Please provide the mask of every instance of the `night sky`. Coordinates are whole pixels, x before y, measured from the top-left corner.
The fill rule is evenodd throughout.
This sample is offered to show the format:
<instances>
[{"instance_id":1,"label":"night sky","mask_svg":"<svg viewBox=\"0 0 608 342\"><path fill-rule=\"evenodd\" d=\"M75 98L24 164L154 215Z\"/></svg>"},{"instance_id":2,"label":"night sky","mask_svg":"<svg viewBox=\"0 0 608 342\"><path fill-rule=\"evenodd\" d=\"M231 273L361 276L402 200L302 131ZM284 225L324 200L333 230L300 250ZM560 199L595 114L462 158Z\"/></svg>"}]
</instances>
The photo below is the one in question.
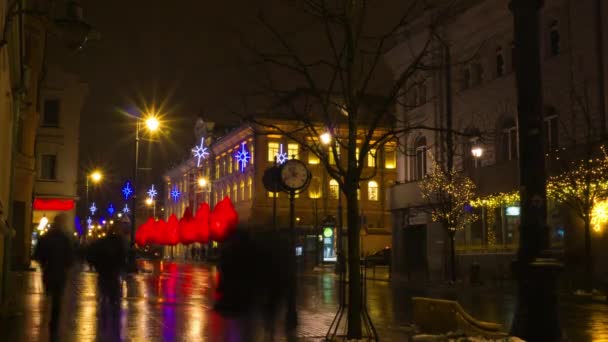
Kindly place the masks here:
<instances>
[{"instance_id":1,"label":"night sky","mask_svg":"<svg viewBox=\"0 0 608 342\"><path fill-rule=\"evenodd\" d=\"M262 46L269 43L260 37L268 37L255 17L262 10L275 23L291 36L298 35L307 30L311 23L297 19L298 10L291 7L292 1L271 0L261 1L213 1L107 0L103 1L83 1L84 17L101 34L101 39L90 43L80 53L67 53L59 49L50 54L49 61L78 74L89 87L89 95L81 115L80 158L81 177L89 170L97 166L106 172L106 180L96 193L100 200L109 197L114 200L119 198L121 184L132 175L134 136L134 122L121 112L134 112L147 106L160 107L165 125L159 143L142 144L140 151L140 167L152 167L152 171L142 171L139 177L143 184L160 183L160 176L172 165L187 157L194 142L193 125L197 116L227 125L238 124L239 118L232 113L240 108L240 96L246 87L248 76L243 71L245 51L241 43L243 37ZM304 51L318 51L319 38L315 32L299 40ZM392 9L399 1L377 1L381 8Z\"/></svg>"}]
</instances>

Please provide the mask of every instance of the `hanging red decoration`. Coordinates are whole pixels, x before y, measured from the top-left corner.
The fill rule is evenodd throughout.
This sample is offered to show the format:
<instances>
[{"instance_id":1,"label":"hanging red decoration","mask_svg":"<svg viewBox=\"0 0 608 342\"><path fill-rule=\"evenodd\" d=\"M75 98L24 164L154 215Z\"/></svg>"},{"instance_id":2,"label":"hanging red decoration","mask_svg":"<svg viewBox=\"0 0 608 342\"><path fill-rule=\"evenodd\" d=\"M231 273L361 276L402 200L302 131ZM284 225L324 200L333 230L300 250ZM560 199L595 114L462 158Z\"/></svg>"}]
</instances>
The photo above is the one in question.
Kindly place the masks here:
<instances>
[{"instance_id":1,"label":"hanging red decoration","mask_svg":"<svg viewBox=\"0 0 608 342\"><path fill-rule=\"evenodd\" d=\"M136 230L135 238L136 242L139 247L142 247L146 245L151 243L150 239L154 224L154 220L153 218L149 218L145 223L139 226L137 232Z\"/></svg>"},{"instance_id":2,"label":"hanging red decoration","mask_svg":"<svg viewBox=\"0 0 608 342\"><path fill-rule=\"evenodd\" d=\"M168 245L174 246L180 242L179 233L178 231L179 227L179 222L175 214L172 214L169 218L167 222L167 228L166 226L168 237Z\"/></svg>"},{"instance_id":3,"label":"hanging red decoration","mask_svg":"<svg viewBox=\"0 0 608 342\"><path fill-rule=\"evenodd\" d=\"M59 211L68 211L74 209L74 200L70 199L47 198L45 199L39 198L34 199L33 208L35 210Z\"/></svg>"},{"instance_id":4,"label":"hanging red decoration","mask_svg":"<svg viewBox=\"0 0 608 342\"><path fill-rule=\"evenodd\" d=\"M210 216L210 233L213 240L220 242L224 241L236 229L238 222L238 215L229 197L226 197L216 205Z\"/></svg>"},{"instance_id":5,"label":"hanging red decoration","mask_svg":"<svg viewBox=\"0 0 608 342\"><path fill-rule=\"evenodd\" d=\"M207 243L209 240L209 230L210 208L207 202L203 202L199 207L195 215L195 241L201 243Z\"/></svg>"},{"instance_id":6,"label":"hanging red decoration","mask_svg":"<svg viewBox=\"0 0 608 342\"><path fill-rule=\"evenodd\" d=\"M156 244L163 245L168 245L170 242L169 238L168 223L161 219L157 221L156 221L154 225L154 232L153 236L155 236L155 240Z\"/></svg>"},{"instance_id":7,"label":"hanging red decoration","mask_svg":"<svg viewBox=\"0 0 608 342\"><path fill-rule=\"evenodd\" d=\"M195 224L194 219L191 212L187 207L182 217L179 221L178 231L180 243L188 245L194 242L196 237L195 230Z\"/></svg>"}]
</instances>

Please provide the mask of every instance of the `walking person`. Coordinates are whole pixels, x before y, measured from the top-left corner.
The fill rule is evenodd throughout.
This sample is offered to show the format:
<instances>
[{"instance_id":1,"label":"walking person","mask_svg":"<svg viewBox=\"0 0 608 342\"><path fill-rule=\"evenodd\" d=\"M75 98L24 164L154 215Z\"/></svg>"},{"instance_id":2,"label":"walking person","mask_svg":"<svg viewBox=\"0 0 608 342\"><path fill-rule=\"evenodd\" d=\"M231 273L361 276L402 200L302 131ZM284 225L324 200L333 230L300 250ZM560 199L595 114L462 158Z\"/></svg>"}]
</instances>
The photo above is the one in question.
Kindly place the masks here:
<instances>
[{"instance_id":1,"label":"walking person","mask_svg":"<svg viewBox=\"0 0 608 342\"><path fill-rule=\"evenodd\" d=\"M58 213L46 234L42 235L39 240L34 252L33 259L38 261L42 269L43 282L46 294L51 297L51 315L49 323L51 341L57 341L59 337L58 334L62 299L69 269L73 263L74 259L73 243L66 233L67 223L67 215Z\"/></svg>"}]
</instances>

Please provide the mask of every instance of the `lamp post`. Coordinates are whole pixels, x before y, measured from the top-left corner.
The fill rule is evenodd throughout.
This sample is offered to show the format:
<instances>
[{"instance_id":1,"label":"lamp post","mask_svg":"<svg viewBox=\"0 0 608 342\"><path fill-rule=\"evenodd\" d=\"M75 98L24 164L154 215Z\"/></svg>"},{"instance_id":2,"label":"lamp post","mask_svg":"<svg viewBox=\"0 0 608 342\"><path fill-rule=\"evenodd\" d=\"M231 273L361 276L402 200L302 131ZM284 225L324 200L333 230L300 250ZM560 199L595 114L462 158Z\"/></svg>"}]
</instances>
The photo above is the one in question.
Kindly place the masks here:
<instances>
[{"instance_id":1,"label":"lamp post","mask_svg":"<svg viewBox=\"0 0 608 342\"><path fill-rule=\"evenodd\" d=\"M86 192L85 190L86 196L85 195L86 201L86 207L88 208L90 203L89 202L89 178L95 184L97 184L102 180L103 176L102 172L98 170L95 170L89 174L86 175Z\"/></svg>"},{"instance_id":2,"label":"lamp post","mask_svg":"<svg viewBox=\"0 0 608 342\"><path fill-rule=\"evenodd\" d=\"M337 240L337 245L336 272L341 274L343 269L342 231L342 226L343 222L342 217L342 190L341 185L338 190L337 216L336 224ZM327 146L331 144L333 140L331 133L326 132L318 136L322 144Z\"/></svg>"},{"instance_id":3,"label":"lamp post","mask_svg":"<svg viewBox=\"0 0 608 342\"><path fill-rule=\"evenodd\" d=\"M155 220L156 218L156 201L149 197L148 197L145 202L147 206L152 207L153 211L153 216Z\"/></svg>"},{"instance_id":4,"label":"lamp post","mask_svg":"<svg viewBox=\"0 0 608 342\"><path fill-rule=\"evenodd\" d=\"M139 152L140 128L142 121L145 123L145 128L151 133L152 133L158 130L160 126L160 122L155 115L149 115L144 119L137 117L136 120L135 145L134 167L133 172L133 186L136 190L131 199L132 210L131 211L130 249L129 254L129 269L132 273L136 271L135 254L135 239L137 203L136 200L137 196L136 192L138 188L137 182L137 178L139 166Z\"/></svg>"}]
</instances>

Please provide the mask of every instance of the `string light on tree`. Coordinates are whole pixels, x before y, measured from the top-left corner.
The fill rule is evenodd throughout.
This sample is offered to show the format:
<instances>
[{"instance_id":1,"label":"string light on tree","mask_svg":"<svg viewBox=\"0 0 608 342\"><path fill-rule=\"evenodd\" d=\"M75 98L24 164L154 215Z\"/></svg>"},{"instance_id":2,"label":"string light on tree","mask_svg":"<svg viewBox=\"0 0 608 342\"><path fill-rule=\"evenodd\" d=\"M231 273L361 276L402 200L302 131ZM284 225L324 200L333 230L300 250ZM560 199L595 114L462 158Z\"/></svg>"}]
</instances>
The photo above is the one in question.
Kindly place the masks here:
<instances>
[{"instance_id":1,"label":"string light on tree","mask_svg":"<svg viewBox=\"0 0 608 342\"><path fill-rule=\"evenodd\" d=\"M250 157L250 155L245 146L246 142L242 142L241 146L242 144L241 150L239 150L235 156L236 159L240 166L241 172L244 172L246 166L249 161Z\"/></svg>"},{"instance_id":2,"label":"string light on tree","mask_svg":"<svg viewBox=\"0 0 608 342\"><path fill-rule=\"evenodd\" d=\"M192 150L194 157L198 158L197 161L197 167L200 167L201 159L206 159L209 154L208 149L208 148L204 146L204 142L205 138L203 137L202 136L200 145L196 145Z\"/></svg>"},{"instance_id":3,"label":"string light on tree","mask_svg":"<svg viewBox=\"0 0 608 342\"><path fill-rule=\"evenodd\" d=\"M280 165L284 163L288 160L288 154L285 152L283 152L283 144L280 144L280 148L276 155L276 159L277 163L278 164Z\"/></svg>"},{"instance_id":4,"label":"string light on tree","mask_svg":"<svg viewBox=\"0 0 608 342\"><path fill-rule=\"evenodd\" d=\"M147 193L149 198L153 199L154 200L158 194L157 190L155 188L154 184L152 184L150 189L149 189Z\"/></svg>"},{"instance_id":5,"label":"string light on tree","mask_svg":"<svg viewBox=\"0 0 608 342\"><path fill-rule=\"evenodd\" d=\"M134 191L130 182L131 181L127 181L123 187L122 189L122 193L125 200L128 200L130 196L134 193Z\"/></svg>"},{"instance_id":6,"label":"string light on tree","mask_svg":"<svg viewBox=\"0 0 608 342\"><path fill-rule=\"evenodd\" d=\"M127 204L125 204L124 208L122 210L123 213L126 214L130 212L130 210Z\"/></svg>"},{"instance_id":7,"label":"string light on tree","mask_svg":"<svg viewBox=\"0 0 608 342\"><path fill-rule=\"evenodd\" d=\"M176 185L175 184L171 192L171 196L175 202L178 202L179 198L180 198L181 194Z\"/></svg>"},{"instance_id":8,"label":"string light on tree","mask_svg":"<svg viewBox=\"0 0 608 342\"><path fill-rule=\"evenodd\" d=\"M96 211L97 211L97 208L94 202L93 202L89 209L92 215L94 216Z\"/></svg>"}]
</instances>

